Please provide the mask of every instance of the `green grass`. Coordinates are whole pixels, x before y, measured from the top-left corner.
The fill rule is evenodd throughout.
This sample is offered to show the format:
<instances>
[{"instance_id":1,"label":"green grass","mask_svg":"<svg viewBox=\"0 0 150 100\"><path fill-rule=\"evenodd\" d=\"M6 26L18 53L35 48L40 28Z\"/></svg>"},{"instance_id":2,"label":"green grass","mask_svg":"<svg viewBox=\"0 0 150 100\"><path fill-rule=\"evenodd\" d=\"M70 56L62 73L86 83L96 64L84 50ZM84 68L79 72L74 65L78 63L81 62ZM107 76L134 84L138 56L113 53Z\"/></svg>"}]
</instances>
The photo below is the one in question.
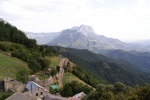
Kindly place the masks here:
<instances>
[{"instance_id":1,"label":"green grass","mask_svg":"<svg viewBox=\"0 0 150 100\"><path fill-rule=\"evenodd\" d=\"M50 58L51 62L50 66L53 68L56 68L54 67L58 66L59 62L59 58L57 57L52 57Z\"/></svg>"},{"instance_id":2,"label":"green grass","mask_svg":"<svg viewBox=\"0 0 150 100\"><path fill-rule=\"evenodd\" d=\"M2 79L6 77L15 78L16 76L16 74L18 70L23 69L28 69L29 70L27 63L20 60L14 57L9 56L1 52L0 53L0 80L4 80Z\"/></svg>"},{"instance_id":3,"label":"green grass","mask_svg":"<svg viewBox=\"0 0 150 100\"><path fill-rule=\"evenodd\" d=\"M79 78L75 76L71 73L64 73L63 80L63 84L65 84L73 81L77 81L85 85L87 85L91 87L91 86L87 84L83 81L79 79Z\"/></svg>"},{"instance_id":4,"label":"green grass","mask_svg":"<svg viewBox=\"0 0 150 100\"><path fill-rule=\"evenodd\" d=\"M50 75L44 73L46 72L43 71L39 71L34 74L37 75L40 80L49 79Z\"/></svg>"}]
</instances>

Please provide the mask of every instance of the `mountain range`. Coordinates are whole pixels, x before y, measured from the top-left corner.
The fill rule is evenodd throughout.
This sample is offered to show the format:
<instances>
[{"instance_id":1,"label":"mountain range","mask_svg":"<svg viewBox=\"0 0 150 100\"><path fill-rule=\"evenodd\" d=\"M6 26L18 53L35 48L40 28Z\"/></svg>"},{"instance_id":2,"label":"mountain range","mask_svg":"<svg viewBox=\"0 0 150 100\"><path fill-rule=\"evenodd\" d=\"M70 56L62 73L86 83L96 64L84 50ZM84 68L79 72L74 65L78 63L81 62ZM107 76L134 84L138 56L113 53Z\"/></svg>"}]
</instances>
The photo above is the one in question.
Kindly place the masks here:
<instances>
[{"instance_id":1,"label":"mountain range","mask_svg":"<svg viewBox=\"0 0 150 100\"><path fill-rule=\"evenodd\" d=\"M117 39L110 38L104 37L106 36L96 34L91 26L83 25L82 25L78 27L74 27L70 29L63 30L59 36L52 41L49 42L48 45L58 46L69 47L79 49L87 49L94 52L98 53L102 50L119 49L132 50L136 48L136 46L133 47L133 45L125 43Z\"/></svg>"},{"instance_id":2,"label":"mountain range","mask_svg":"<svg viewBox=\"0 0 150 100\"><path fill-rule=\"evenodd\" d=\"M97 53L101 53L102 51L116 49L121 49L129 51L131 50L144 51L149 51L150 49L148 45L146 46L139 43L138 44L134 43L127 43L123 42L118 39L109 38L102 35L100 35L94 32L94 29L90 26L84 25L80 25L82 26L76 26L69 29L62 30L61 32L57 32L43 33L36 33L26 32L26 35L30 38L36 39L38 44L46 44L54 46L60 46L73 48L80 49L87 49L93 52Z\"/></svg>"}]
</instances>

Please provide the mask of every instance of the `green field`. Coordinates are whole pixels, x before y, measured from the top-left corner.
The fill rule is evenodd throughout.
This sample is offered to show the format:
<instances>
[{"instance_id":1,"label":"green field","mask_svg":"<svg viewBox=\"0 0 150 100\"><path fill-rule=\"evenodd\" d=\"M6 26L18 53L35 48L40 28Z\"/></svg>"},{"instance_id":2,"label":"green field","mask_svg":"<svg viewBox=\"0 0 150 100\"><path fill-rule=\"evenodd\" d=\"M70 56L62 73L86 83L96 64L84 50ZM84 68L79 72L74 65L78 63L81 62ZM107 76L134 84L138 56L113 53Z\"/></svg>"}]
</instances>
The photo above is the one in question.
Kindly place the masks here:
<instances>
[{"instance_id":1,"label":"green field","mask_svg":"<svg viewBox=\"0 0 150 100\"><path fill-rule=\"evenodd\" d=\"M15 78L17 71L21 69L28 69L29 70L27 63L24 62L14 57L9 56L1 52L0 53L0 80L1 80L6 77Z\"/></svg>"},{"instance_id":2,"label":"green field","mask_svg":"<svg viewBox=\"0 0 150 100\"><path fill-rule=\"evenodd\" d=\"M63 80L63 84L65 84L73 81L77 81L85 85L88 85L89 87L89 85L85 83L85 82L81 80L77 77L75 76L71 73L64 73ZM91 87L91 86L90 85L90 87Z\"/></svg>"},{"instance_id":3,"label":"green field","mask_svg":"<svg viewBox=\"0 0 150 100\"><path fill-rule=\"evenodd\" d=\"M51 62L50 66L53 68L56 68L54 67L58 66L59 62L59 58L57 57L52 57L50 58Z\"/></svg>"}]
</instances>

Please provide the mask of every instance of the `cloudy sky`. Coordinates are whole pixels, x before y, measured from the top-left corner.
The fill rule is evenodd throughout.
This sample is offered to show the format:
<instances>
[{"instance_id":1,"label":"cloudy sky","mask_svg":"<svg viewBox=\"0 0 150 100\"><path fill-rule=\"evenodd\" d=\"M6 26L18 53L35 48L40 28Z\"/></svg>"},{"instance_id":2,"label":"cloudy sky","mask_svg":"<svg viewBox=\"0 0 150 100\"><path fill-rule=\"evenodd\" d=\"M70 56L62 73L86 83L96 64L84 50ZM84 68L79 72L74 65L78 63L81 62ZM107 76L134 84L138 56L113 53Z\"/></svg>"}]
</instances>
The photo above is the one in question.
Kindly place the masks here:
<instances>
[{"instance_id":1,"label":"cloudy sky","mask_svg":"<svg viewBox=\"0 0 150 100\"><path fill-rule=\"evenodd\" d=\"M133 40L146 39L150 39L150 0L0 0L0 18L2 18L14 25L18 28L24 31L35 32L55 32L60 31L64 29L73 27L74 26L79 26L82 24L88 25L93 27L93 28L97 34L104 35L108 37L117 38L123 40Z\"/></svg>"}]
</instances>

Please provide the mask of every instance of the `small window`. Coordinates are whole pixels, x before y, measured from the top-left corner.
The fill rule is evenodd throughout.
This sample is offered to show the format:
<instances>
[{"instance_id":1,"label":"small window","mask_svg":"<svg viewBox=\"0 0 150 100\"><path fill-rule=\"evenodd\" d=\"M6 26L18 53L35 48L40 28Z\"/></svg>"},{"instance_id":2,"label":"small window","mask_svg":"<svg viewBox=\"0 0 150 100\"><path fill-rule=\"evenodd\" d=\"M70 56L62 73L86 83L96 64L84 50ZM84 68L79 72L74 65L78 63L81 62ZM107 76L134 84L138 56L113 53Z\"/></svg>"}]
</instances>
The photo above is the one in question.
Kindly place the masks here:
<instances>
[{"instance_id":1,"label":"small window","mask_svg":"<svg viewBox=\"0 0 150 100\"><path fill-rule=\"evenodd\" d=\"M43 94L41 91L41 96Z\"/></svg>"},{"instance_id":2,"label":"small window","mask_svg":"<svg viewBox=\"0 0 150 100\"><path fill-rule=\"evenodd\" d=\"M36 93L36 96L38 96L38 93Z\"/></svg>"}]
</instances>

